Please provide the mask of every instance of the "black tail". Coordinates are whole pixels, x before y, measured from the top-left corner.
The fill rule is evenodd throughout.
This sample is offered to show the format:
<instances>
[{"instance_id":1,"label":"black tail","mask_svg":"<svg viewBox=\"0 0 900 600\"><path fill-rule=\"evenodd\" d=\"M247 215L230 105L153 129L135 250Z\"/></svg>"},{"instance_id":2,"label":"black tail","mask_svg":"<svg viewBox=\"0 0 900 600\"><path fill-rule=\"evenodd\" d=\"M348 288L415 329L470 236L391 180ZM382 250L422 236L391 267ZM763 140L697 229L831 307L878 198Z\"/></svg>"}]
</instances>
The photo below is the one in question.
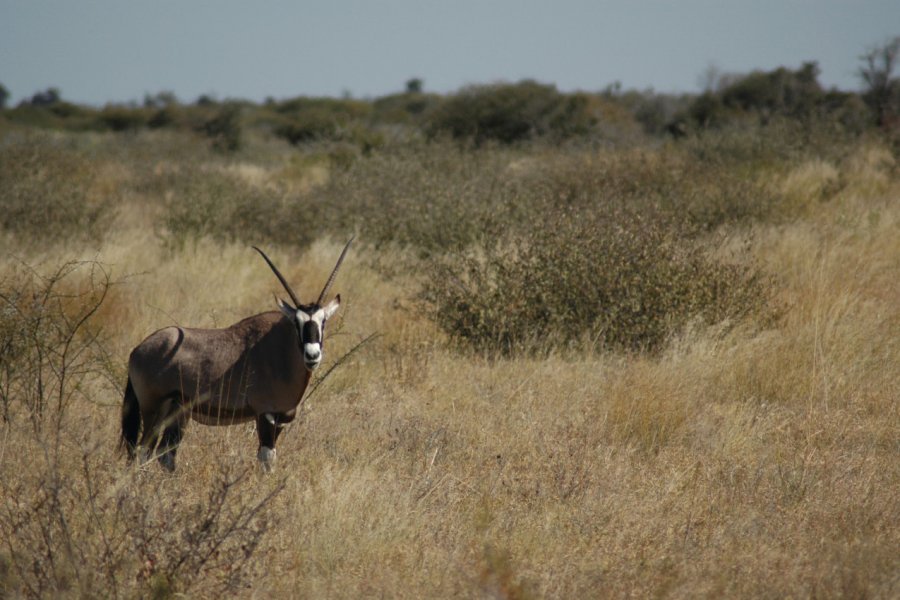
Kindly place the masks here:
<instances>
[{"instance_id":1,"label":"black tail","mask_svg":"<svg viewBox=\"0 0 900 600\"><path fill-rule=\"evenodd\" d=\"M135 450L137 445L141 422L140 410L138 400L129 377L127 383L124 396L121 418L122 431L121 436L121 445L125 447L129 460L133 460L135 456Z\"/></svg>"}]
</instances>

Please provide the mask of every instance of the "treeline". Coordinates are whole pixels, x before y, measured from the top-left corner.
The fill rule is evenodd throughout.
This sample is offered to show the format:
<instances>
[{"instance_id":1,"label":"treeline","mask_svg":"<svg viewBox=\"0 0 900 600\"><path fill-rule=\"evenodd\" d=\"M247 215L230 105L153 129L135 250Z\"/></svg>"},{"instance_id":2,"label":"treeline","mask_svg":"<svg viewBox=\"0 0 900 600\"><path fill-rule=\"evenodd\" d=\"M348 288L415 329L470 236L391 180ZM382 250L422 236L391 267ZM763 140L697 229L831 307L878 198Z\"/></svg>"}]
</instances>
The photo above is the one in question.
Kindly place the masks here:
<instances>
[{"instance_id":1,"label":"treeline","mask_svg":"<svg viewBox=\"0 0 900 600\"><path fill-rule=\"evenodd\" d=\"M825 89L818 80L820 70L814 61L793 69L784 67L742 75L718 75L711 78L704 93L677 95L622 90L617 83L598 93L561 93L554 85L531 81L469 86L449 95L425 93L421 79L408 80L404 92L371 99L297 97L285 100L268 99L263 104L202 96L192 103L180 102L172 92L146 96L142 104L108 105L99 109L67 102L55 87L39 93L2 113L7 122L78 131L132 131L142 129L186 129L208 137L217 148L227 151L239 149L245 132L256 131L273 134L295 145L323 142L349 142L367 151L396 139L447 137L477 145L489 142L508 144L539 140L555 143L571 140L614 143L655 136L686 136L713 129L791 121L858 134L876 127L895 135L900 126L900 79L893 75L900 52L900 36L862 56L859 74L863 89L859 93ZM10 94L0 85L0 102L4 104Z\"/></svg>"}]
</instances>

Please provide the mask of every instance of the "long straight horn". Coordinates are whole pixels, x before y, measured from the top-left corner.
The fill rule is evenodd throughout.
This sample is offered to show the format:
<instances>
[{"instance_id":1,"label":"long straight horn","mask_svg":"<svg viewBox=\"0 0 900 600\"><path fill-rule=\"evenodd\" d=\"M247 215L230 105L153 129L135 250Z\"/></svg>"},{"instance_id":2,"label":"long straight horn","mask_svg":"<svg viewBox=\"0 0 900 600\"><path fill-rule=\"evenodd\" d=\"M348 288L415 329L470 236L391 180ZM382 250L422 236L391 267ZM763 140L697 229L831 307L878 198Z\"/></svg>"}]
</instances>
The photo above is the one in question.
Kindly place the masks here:
<instances>
[{"instance_id":1,"label":"long straight horn","mask_svg":"<svg viewBox=\"0 0 900 600\"><path fill-rule=\"evenodd\" d=\"M317 305L321 305L334 281L338 270L346 255L355 236L352 236L345 246L335 266L322 291L316 303Z\"/></svg>"},{"instance_id":2,"label":"long straight horn","mask_svg":"<svg viewBox=\"0 0 900 600\"><path fill-rule=\"evenodd\" d=\"M255 246L251 247L258 252L265 260L281 283L289 295L294 304L295 308L300 306L300 302L295 294L285 279L274 264L262 250Z\"/></svg>"}]
</instances>

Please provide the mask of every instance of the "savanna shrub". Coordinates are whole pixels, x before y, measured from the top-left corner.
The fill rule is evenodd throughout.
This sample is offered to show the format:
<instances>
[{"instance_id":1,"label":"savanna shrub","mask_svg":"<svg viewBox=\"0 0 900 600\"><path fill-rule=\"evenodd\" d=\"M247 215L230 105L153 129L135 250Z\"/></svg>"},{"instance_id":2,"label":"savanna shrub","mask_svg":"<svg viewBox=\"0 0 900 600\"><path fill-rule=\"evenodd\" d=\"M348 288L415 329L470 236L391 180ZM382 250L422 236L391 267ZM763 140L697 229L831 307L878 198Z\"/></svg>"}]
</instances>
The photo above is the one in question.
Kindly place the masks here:
<instances>
[{"instance_id":1,"label":"savanna shrub","mask_svg":"<svg viewBox=\"0 0 900 600\"><path fill-rule=\"evenodd\" d=\"M443 100L441 96L434 94L427 94L420 91L407 91L407 93L388 95L373 100L372 105L373 109L372 120L377 123L398 124L404 124L419 123L428 112L440 105Z\"/></svg>"},{"instance_id":2,"label":"savanna shrub","mask_svg":"<svg viewBox=\"0 0 900 600\"><path fill-rule=\"evenodd\" d=\"M292 117L276 128L275 133L293 145L297 145L309 142L334 139L338 138L339 123L331 113L314 109L310 109L302 114Z\"/></svg>"},{"instance_id":3,"label":"savanna shrub","mask_svg":"<svg viewBox=\"0 0 900 600\"><path fill-rule=\"evenodd\" d=\"M177 125L182 118L180 108L176 105L161 107L153 113L149 118L147 122L147 126L152 129L156 129L173 126Z\"/></svg>"},{"instance_id":4,"label":"savanna shrub","mask_svg":"<svg viewBox=\"0 0 900 600\"><path fill-rule=\"evenodd\" d=\"M98 121L102 127L118 132L135 130L145 126L148 121L148 115L146 110L141 108L132 108L123 106L107 105L98 115Z\"/></svg>"},{"instance_id":5,"label":"savanna shrub","mask_svg":"<svg viewBox=\"0 0 900 600\"><path fill-rule=\"evenodd\" d=\"M242 132L240 118L240 107L236 104L224 104L214 115L202 123L198 129L211 140L213 148L221 151L232 152L240 148L242 141Z\"/></svg>"},{"instance_id":6,"label":"savanna shrub","mask_svg":"<svg viewBox=\"0 0 900 600\"><path fill-rule=\"evenodd\" d=\"M97 176L90 159L48 138L30 137L0 144L0 228L17 236L20 243L28 245L38 243L45 245L74 239L98 239L106 231L114 213L114 198L91 191Z\"/></svg>"},{"instance_id":7,"label":"savanna shrub","mask_svg":"<svg viewBox=\"0 0 900 600\"><path fill-rule=\"evenodd\" d=\"M498 237L530 229L533 225L563 210L618 206L637 212L648 210L690 222L695 232L710 231L721 225L773 218L781 202L767 166L737 164L732 159L696 158L693 145L647 151L585 153L543 152L538 148L487 147L462 151L454 144L434 142L383 151L333 173L325 186L314 191L318 206L342 207L324 215L333 230L357 229L375 245L396 244L430 254L462 250L474 244L489 244Z\"/></svg>"},{"instance_id":8,"label":"savanna shrub","mask_svg":"<svg viewBox=\"0 0 900 600\"><path fill-rule=\"evenodd\" d=\"M505 84L467 87L447 100L434 111L426 128L431 137L448 134L455 139L472 140L477 146L491 140L506 143L513 143L541 137L560 140L588 133L595 124L595 119L590 109L588 97L577 94L568 95L558 92L554 86L525 80L516 84Z\"/></svg>"},{"instance_id":9,"label":"savanna shrub","mask_svg":"<svg viewBox=\"0 0 900 600\"><path fill-rule=\"evenodd\" d=\"M428 254L463 248L494 233L501 225L512 226L517 219L509 211L514 196L503 173L511 158L501 149L465 152L452 144L431 143L375 153L366 159L349 163L345 169L333 172L327 184L315 192L316 204L330 209L324 212L322 223L336 231L358 229L368 241L378 246L393 244L417 249L421 253Z\"/></svg>"},{"instance_id":10,"label":"savanna shrub","mask_svg":"<svg viewBox=\"0 0 900 600\"><path fill-rule=\"evenodd\" d=\"M430 267L423 294L427 313L458 345L495 355L540 352L582 344L623 351L652 351L660 349L669 337L693 322L714 323L738 319L763 310L768 296L766 280L753 268L719 262L709 257L705 250L664 216L618 209L598 211L574 210L547 216L523 237L478 254L451 255Z\"/></svg>"},{"instance_id":11,"label":"savanna shrub","mask_svg":"<svg viewBox=\"0 0 900 600\"><path fill-rule=\"evenodd\" d=\"M28 420L36 431L41 430L49 419L59 423L71 402L80 398L89 379L110 374L104 346L106 339L94 319L115 283L104 265L96 262L69 261L44 274L25 264L9 270L0 281L0 418L4 424L16 421L15 413L23 420Z\"/></svg>"},{"instance_id":12,"label":"savanna shrub","mask_svg":"<svg viewBox=\"0 0 900 600\"><path fill-rule=\"evenodd\" d=\"M206 236L223 241L243 241L251 244L272 243L304 247L312 242L316 232L308 227L297 227L298 219L311 219L316 213L316 206L302 204L300 199L289 196L277 188L265 188L252 185L228 173L193 168L180 170L167 176L167 181L158 182L166 196L165 209L158 224L160 234L171 247L182 247L187 242Z\"/></svg>"},{"instance_id":13,"label":"savanna shrub","mask_svg":"<svg viewBox=\"0 0 900 600\"><path fill-rule=\"evenodd\" d=\"M271 107L282 117L281 122L275 129L275 133L292 144L297 145L315 141L344 139L346 130L352 126L361 124L370 113L372 109L369 103L349 99L341 100L326 98L313 98L299 97L276 104Z\"/></svg>"},{"instance_id":14,"label":"savanna shrub","mask_svg":"<svg viewBox=\"0 0 900 600\"><path fill-rule=\"evenodd\" d=\"M721 93L723 103L727 106L746 111L756 111L765 116L777 114L795 116L801 116L810 114L823 95L822 89L817 80L819 72L818 65L814 62L807 62L795 71L782 67L769 72L754 72L725 87Z\"/></svg>"},{"instance_id":15,"label":"savanna shrub","mask_svg":"<svg viewBox=\"0 0 900 600\"><path fill-rule=\"evenodd\" d=\"M6 500L0 507L0 589L5 597L26 598L69 597L139 597L143 598L204 597L232 597L246 591L248 578L258 576L263 567L258 556L273 551L265 542L277 521L270 504L284 489L284 482L261 483L226 466L219 467L215 480L208 484L192 480L192 487L179 493L162 493L158 481L128 473L111 464L92 435L92 428L81 426L54 436L40 436L38 442L17 435L18 447L33 453L26 474L0 481L0 492ZM66 452L48 452L54 445L64 447ZM15 467L7 463L5 473L12 473Z\"/></svg>"},{"instance_id":16,"label":"savanna shrub","mask_svg":"<svg viewBox=\"0 0 900 600\"><path fill-rule=\"evenodd\" d=\"M670 124L670 131L676 127L684 132L728 128L737 126L777 124L775 132L766 130L759 136L766 139L772 132L777 140L780 132L776 129L786 124L796 130L801 142L808 131L829 128L845 134L859 135L865 130L870 114L858 95L831 90L826 92L818 82L819 69L815 62L806 62L796 71L782 67L771 71L756 71L734 79L719 90L706 92L698 96L684 109L674 115Z\"/></svg>"},{"instance_id":17,"label":"savanna shrub","mask_svg":"<svg viewBox=\"0 0 900 600\"><path fill-rule=\"evenodd\" d=\"M711 230L721 225L753 220L766 220L773 215L779 201L776 191L770 183L772 171L764 166L741 165L712 156L699 160L685 150L689 145L651 151L641 150L567 156L560 154L538 162L519 178L519 198L526 198L529 205L544 205L540 210L555 210L571 208L593 209L597 205L626 207L633 211L653 211L687 221L699 231Z\"/></svg>"}]
</instances>

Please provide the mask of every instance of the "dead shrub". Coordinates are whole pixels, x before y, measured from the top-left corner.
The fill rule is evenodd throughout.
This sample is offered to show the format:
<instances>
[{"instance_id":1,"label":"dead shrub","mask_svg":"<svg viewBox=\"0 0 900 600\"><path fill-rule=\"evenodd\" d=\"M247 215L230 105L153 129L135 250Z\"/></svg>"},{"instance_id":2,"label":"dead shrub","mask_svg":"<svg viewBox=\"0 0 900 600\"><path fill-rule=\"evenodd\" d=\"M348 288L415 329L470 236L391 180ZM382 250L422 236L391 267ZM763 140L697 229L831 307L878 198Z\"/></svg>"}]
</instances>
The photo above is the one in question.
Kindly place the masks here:
<instances>
[{"instance_id":1,"label":"dead shrub","mask_svg":"<svg viewBox=\"0 0 900 600\"><path fill-rule=\"evenodd\" d=\"M98 377L109 377L111 370L102 329L94 325L94 318L115 283L105 266L98 262L67 261L46 275L25 264L7 276L0 285L0 399L3 421L10 424L16 411L22 411L36 431L41 430L49 419L59 427L71 402L77 398L84 398L91 381Z\"/></svg>"},{"instance_id":2,"label":"dead shrub","mask_svg":"<svg viewBox=\"0 0 900 600\"><path fill-rule=\"evenodd\" d=\"M103 456L97 443L89 439L90 432L69 429L53 434L61 437L66 453L40 452L40 448L54 445L51 434L38 435L19 445L34 451L28 475L0 481L5 502L0 507L0 532L3 538L5 574L0 574L0 588L14 596L38 598L75 592L80 597L130 597L135 595L167 598L183 593L201 597L219 597L242 590L259 565L252 560L274 520L266 509L284 487L283 480L260 486L250 483L247 471L233 472L228 466L221 466L210 483L188 494L161 493L159 482L145 472L116 470Z\"/></svg>"}]
</instances>

